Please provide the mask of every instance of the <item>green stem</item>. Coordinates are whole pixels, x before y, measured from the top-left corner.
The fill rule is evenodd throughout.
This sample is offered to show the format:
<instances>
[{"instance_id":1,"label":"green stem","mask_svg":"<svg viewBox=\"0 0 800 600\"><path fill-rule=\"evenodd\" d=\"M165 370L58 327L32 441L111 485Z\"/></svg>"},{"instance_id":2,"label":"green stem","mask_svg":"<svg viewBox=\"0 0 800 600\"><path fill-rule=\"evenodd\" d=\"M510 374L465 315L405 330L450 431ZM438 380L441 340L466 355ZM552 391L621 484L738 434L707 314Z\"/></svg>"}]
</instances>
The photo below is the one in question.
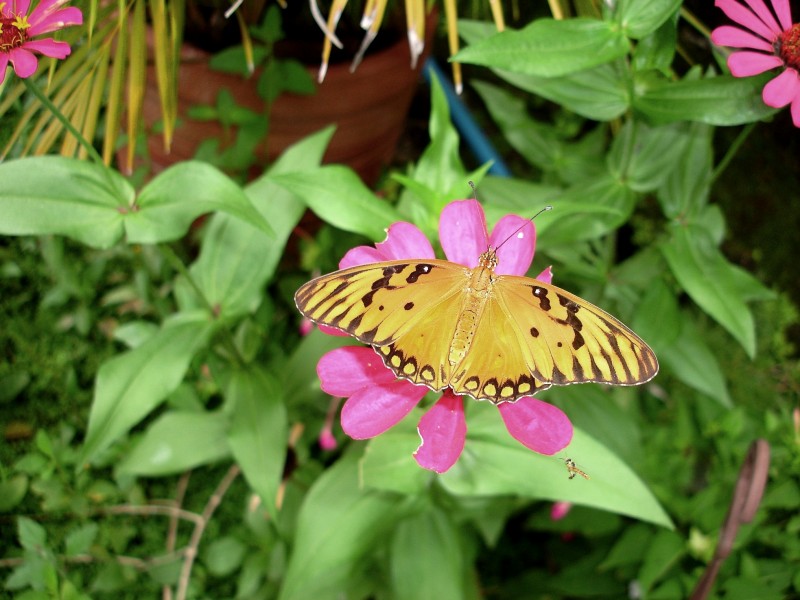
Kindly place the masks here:
<instances>
[{"instance_id":1,"label":"green stem","mask_svg":"<svg viewBox=\"0 0 800 600\"><path fill-rule=\"evenodd\" d=\"M21 78L29 91L34 94L37 98L62 124L76 139L81 146L85 149L94 162L101 166L105 166L102 158L92 145L83 137L66 117L41 90L31 78Z\"/></svg>"},{"instance_id":2,"label":"green stem","mask_svg":"<svg viewBox=\"0 0 800 600\"><path fill-rule=\"evenodd\" d=\"M159 244L159 247L171 266L182 276L192 289L205 310L211 315L215 317L217 312L205 296L202 290L196 282L182 260L177 255L171 247L166 244ZM235 344L231 334L227 328L223 328L224 332L222 342L237 366L241 367L245 365L245 361L239 352Z\"/></svg>"},{"instance_id":3,"label":"green stem","mask_svg":"<svg viewBox=\"0 0 800 600\"><path fill-rule=\"evenodd\" d=\"M713 171L711 179L712 184L722 173L727 167L730 162L755 126L755 123L748 123L741 131L734 141L729 147L725 155Z\"/></svg>"}]
</instances>

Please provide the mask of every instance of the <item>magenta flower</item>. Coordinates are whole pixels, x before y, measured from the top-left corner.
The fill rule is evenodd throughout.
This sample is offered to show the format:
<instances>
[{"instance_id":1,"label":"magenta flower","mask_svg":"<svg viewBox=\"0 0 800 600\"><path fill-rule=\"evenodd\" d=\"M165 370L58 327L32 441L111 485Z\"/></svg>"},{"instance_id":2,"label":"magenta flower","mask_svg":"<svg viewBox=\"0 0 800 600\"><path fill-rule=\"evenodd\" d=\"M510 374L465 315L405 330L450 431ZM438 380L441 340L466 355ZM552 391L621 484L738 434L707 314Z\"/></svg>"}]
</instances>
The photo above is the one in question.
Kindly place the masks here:
<instances>
[{"instance_id":1,"label":"magenta flower","mask_svg":"<svg viewBox=\"0 0 800 600\"><path fill-rule=\"evenodd\" d=\"M403 419L430 390L426 387L398 379L371 348L348 346L331 351L320 359L317 369L323 391L332 395L347 398L341 413L341 424L345 433L355 439L368 439L383 433ZM532 224L514 214L503 217L489 236L482 207L474 199L450 202L442 211L439 227L440 242L448 260L473 268L477 266L480 253L505 241L497 251L499 262L496 270L498 274L524 275L532 261L535 244L535 231ZM441 473L447 471L457 460L464 448L466 433L463 399L447 389L418 423L418 432L422 440L414 456L420 466ZM572 425L564 413L555 406L531 397L523 397L514 402L499 403L498 408L509 433L524 445L538 453L551 455L563 449L572 439ZM362 246L350 250L338 265L342 268L390 260L435 258L433 248L421 230L409 223L399 222L389 228L386 240L372 247ZM549 284L552 276L549 267L536 278ZM533 235L512 235L523 227L524 232L533 231Z\"/></svg>"},{"instance_id":2,"label":"magenta flower","mask_svg":"<svg viewBox=\"0 0 800 600\"><path fill-rule=\"evenodd\" d=\"M727 59L728 68L735 77L748 77L773 69L783 70L765 86L762 93L764 104L778 109L790 104L793 124L800 128L800 23L793 23L788 0L771 0L772 12L762 0L745 0L747 7L735 0L716 0L715 4L732 20L743 27L723 26L716 28L712 33L711 39L716 45L747 49L734 52Z\"/></svg>"},{"instance_id":3,"label":"magenta flower","mask_svg":"<svg viewBox=\"0 0 800 600\"><path fill-rule=\"evenodd\" d=\"M13 65L16 75L22 78L30 77L37 69L38 61L34 52L54 58L63 59L70 54L70 48L67 43L49 38L34 40L34 37L70 26L82 24L82 12L76 7L60 8L69 0L42 0L29 15L30 0L9 0L0 2L0 84L2 84L9 62Z\"/></svg>"}]
</instances>

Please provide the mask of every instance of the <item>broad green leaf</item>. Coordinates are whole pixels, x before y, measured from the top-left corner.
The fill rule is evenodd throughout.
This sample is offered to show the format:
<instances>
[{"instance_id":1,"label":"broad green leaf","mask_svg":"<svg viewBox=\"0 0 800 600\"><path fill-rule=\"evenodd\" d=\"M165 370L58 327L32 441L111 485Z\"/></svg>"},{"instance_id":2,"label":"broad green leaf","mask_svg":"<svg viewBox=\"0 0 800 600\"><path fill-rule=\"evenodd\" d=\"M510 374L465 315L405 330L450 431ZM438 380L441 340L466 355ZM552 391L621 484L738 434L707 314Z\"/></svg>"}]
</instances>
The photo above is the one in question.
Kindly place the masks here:
<instances>
[{"instance_id":1,"label":"broad green leaf","mask_svg":"<svg viewBox=\"0 0 800 600\"><path fill-rule=\"evenodd\" d=\"M672 343L665 346L659 346L659 360L675 377L689 386L709 396L727 408L732 408L732 403L725 376L715 355L697 330L691 317L686 314L682 314L677 329L677 336Z\"/></svg>"},{"instance_id":2,"label":"broad green leaf","mask_svg":"<svg viewBox=\"0 0 800 600\"><path fill-rule=\"evenodd\" d=\"M25 549L40 552L45 548L47 541L47 535L45 529L35 521L26 517L20 516L17 521L18 536L21 546Z\"/></svg>"},{"instance_id":3,"label":"broad green leaf","mask_svg":"<svg viewBox=\"0 0 800 600\"><path fill-rule=\"evenodd\" d=\"M391 585L394 599L403 600L417 600L424 598L464 598L464 558L457 528L444 512L433 507L430 510L403 520L398 525L391 540Z\"/></svg>"},{"instance_id":4,"label":"broad green leaf","mask_svg":"<svg viewBox=\"0 0 800 600\"><path fill-rule=\"evenodd\" d=\"M203 311L189 314L180 314L165 323L157 334L136 348L110 359L100 367L95 383L94 396L89 416L88 429L78 465L89 461L106 448L157 407L171 391L177 388L184 376L195 353L206 344L216 326Z\"/></svg>"},{"instance_id":5,"label":"broad green leaf","mask_svg":"<svg viewBox=\"0 0 800 600\"><path fill-rule=\"evenodd\" d=\"M643 296L637 308L635 317L630 324L633 330L649 344L655 348L661 349L675 342L679 334L682 321L676 296L674 292L660 278L652 281Z\"/></svg>"},{"instance_id":6,"label":"broad green leaf","mask_svg":"<svg viewBox=\"0 0 800 600\"><path fill-rule=\"evenodd\" d=\"M610 65L602 65L581 71L560 77L542 77L514 72L504 69L493 69L494 73L507 82L521 89L543 97L587 118L602 121L608 121L623 115L629 106L629 85L623 78L621 73ZM495 32L494 24L472 21L459 21L459 32L471 44L488 37Z\"/></svg>"},{"instance_id":7,"label":"broad green leaf","mask_svg":"<svg viewBox=\"0 0 800 600\"><path fill-rule=\"evenodd\" d=\"M134 243L155 243L178 239L184 235L193 221L200 215L214 211L225 212L247 222L263 231L267 235L274 235L272 228L254 207L245 193L238 184L211 165L198 161L185 161L168 168L144 187L136 202L136 208L127 215L125 224L128 241Z\"/></svg>"},{"instance_id":8,"label":"broad green leaf","mask_svg":"<svg viewBox=\"0 0 800 600\"><path fill-rule=\"evenodd\" d=\"M538 19L523 29L516 31L506 30L476 43L472 43L454 56L453 60L464 63L481 65L539 77L557 77L581 71L612 61L625 55L630 49L629 42L618 28L609 22L586 18L574 18L566 20Z\"/></svg>"},{"instance_id":9,"label":"broad green leaf","mask_svg":"<svg viewBox=\"0 0 800 600\"><path fill-rule=\"evenodd\" d=\"M635 39L639 39L650 34L676 13L681 5L681 0L649 0L645 2L638 0L620 0L617 10L616 19L627 36Z\"/></svg>"},{"instance_id":10,"label":"broad green leaf","mask_svg":"<svg viewBox=\"0 0 800 600\"><path fill-rule=\"evenodd\" d=\"M638 579L644 592L649 591L658 580L665 575L686 552L686 543L682 536L675 532L662 530L656 533L649 546L644 556L644 562L638 575Z\"/></svg>"},{"instance_id":11,"label":"broad green leaf","mask_svg":"<svg viewBox=\"0 0 800 600\"><path fill-rule=\"evenodd\" d=\"M575 428L573 440L563 453L572 459L592 478L587 481L581 478L569 479L563 460L558 457L537 454L523 446L508 434L496 409L483 403L472 404L467 417L468 433L465 449L456 465L439 478L442 485L452 494L469 496L514 495L535 499L562 500L593 507L651 522L666 527L672 528L671 521L651 492L632 470L614 454L580 429Z\"/></svg>"},{"instance_id":12,"label":"broad green leaf","mask_svg":"<svg viewBox=\"0 0 800 600\"><path fill-rule=\"evenodd\" d=\"M231 456L226 437L227 420L221 412L196 412L170 411L159 416L147 429L145 433L126 454L118 466L120 472L140 476L160 476L180 473L202 465L212 464Z\"/></svg>"},{"instance_id":13,"label":"broad green leaf","mask_svg":"<svg viewBox=\"0 0 800 600\"><path fill-rule=\"evenodd\" d=\"M28 476L24 474L16 474L0 482L0 513L10 512L13 509L22 501L28 491L29 481Z\"/></svg>"},{"instance_id":14,"label":"broad green leaf","mask_svg":"<svg viewBox=\"0 0 800 600\"><path fill-rule=\"evenodd\" d=\"M610 174L605 174L586 182L582 182L560 193L551 202L553 209L537 217L537 231L542 244L570 244L574 242L598 238L615 229L627 221L634 206L635 198L633 192Z\"/></svg>"},{"instance_id":15,"label":"broad green leaf","mask_svg":"<svg viewBox=\"0 0 800 600\"><path fill-rule=\"evenodd\" d=\"M506 214L513 213L528 217L551 203L562 190L555 186L542 184L522 179L488 176L483 180L479 191L488 223L495 223ZM540 227L540 220L538 216L535 222L538 232Z\"/></svg>"},{"instance_id":16,"label":"broad green leaf","mask_svg":"<svg viewBox=\"0 0 800 600\"><path fill-rule=\"evenodd\" d=\"M208 567L209 572L216 577L224 577L231 576L241 565L247 554L248 549L238 536L228 535L210 542L203 553L203 564Z\"/></svg>"},{"instance_id":17,"label":"broad green leaf","mask_svg":"<svg viewBox=\"0 0 800 600\"><path fill-rule=\"evenodd\" d=\"M400 220L399 216L391 206L374 195L351 169L337 164L307 171L268 175L269 180L298 196L320 217L330 224L343 230L360 233L373 240L382 239L385 235L384 229L394 222Z\"/></svg>"},{"instance_id":18,"label":"broad green leaf","mask_svg":"<svg viewBox=\"0 0 800 600\"><path fill-rule=\"evenodd\" d=\"M252 310L261 302L265 285L272 277L289 236L305 211L305 204L295 195L272 182L268 175L264 175L245 187L245 192L255 208L272 227L274 234L268 235L250 223L223 213L214 214L204 235L199 256L190 268L190 273L210 304L218 308L223 318L235 317ZM329 127L302 140L286 150L270 169L270 174L304 172L318 166L334 130ZM201 306L185 280L180 279L177 286L177 297L182 310Z\"/></svg>"},{"instance_id":19,"label":"broad green leaf","mask_svg":"<svg viewBox=\"0 0 800 600\"><path fill-rule=\"evenodd\" d=\"M656 194L664 213L669 219L682 218L698 215L708 201L713 172L713 157L712 140L713 128L704 124L694 123L683 129L680 135L683 139L677 144L682 148L683 152L673 169L668 172L663 184Z\"/></svg>"},{"instance_id":20,"label":"broad green leaf","mask_svg":"<svg viewBox=\"0 0 800 600\"><path fill-rule=\"evenodd\" d=\"M72 557L83 554L88 554L97 536L99 529L98 523L88 522L71 531L66 535L65 542L65 556Z\"/></svg>"},{"instance_id":21,"label":"broad green leaf","mask_svg":"<svg viewBox=\"0 0 800 600\"><path fill-rule=\"evenodd\" d=\"M288 434L287 417L283 390L274 379L260 370L254 369L248 372L234 371L225 387L226 410L230 423L227 436L233 455L249 484L260 496L273 517L277 511L275 503L285 463Z\"/></svg>"},{"instance_id":22,"label":"broad green leaf","mask_svg":"<svg viewBox=\"0 0 800 600\"><path fill-rule=\"evenodd\" d=\"M416 410L392 428L391 435L381 435L370 440L359 464L360 481L366 488L400 493L409 496L421 494L430 484L433 474L419 466L413 458L413 454L420 445L420 437L415 428L422 414L422 410Z\"/></svg>"},{"instance_id":23,"label":"broad green leaf","mask_svg":"<svg viewBox=\"0 0 800 600\"><path fill-rule=\"evenodd\" d=\"M95 165L88 161L52 156L44 156L7 161L0 165L0 233L8 235L63 235L95 248L109 248L122 238L124 215L133 203L134 191L128 182L112 169Z\"/></svg>"},{"instance_id":24,"label":"broad green leaf","mask_svg":"<svg viewBox=\"0 0 800 600\"><path fill-rule=\"evenodd\" d=\"M740 78L724 75L697 80L666 81L662 79L655 82L649 81L651 75L645 74L641 75L635 85L636 94L633 99L633 108L655 124L689 120L720 126L740 125L764 119L778 111L764 104L761 95L762 88L773 75L771 73L754 77Z\"/></svg>"},{"instance_id":25,"label":"broad green leaf","mask_svg":"<svg viewBox=\"0 0 800 600\"><path fill-rule=\"evenodd\" d=\"M668 19L653 32L639 40L634 50L633 57L633 66L636 71L656 70L669 77L676 50L678 12L673 17Z\"/></svg>"},{"instance_id":26,"label":"broad green leaf","mask_svg":"<svg viewBox=\"0 0 800 600\"><path fill-rule=\"evenodd\" d=\"M375 546L404 514L402 497L361 489L358 480L358 455L349 453L328 469L316 480L303 502L297 520L296 536L278 600L305 600L311 598L316 600L339 599L346 588L351 574L364 557L375 550Z\"/></svg>"},{"instance_id":27,"label":"broad green leaf","mask_svg":"<svg viewBox=\"0 0 800 600\"><path fill-rule=\"evenodd\" d=\"M632 190L638 192L648 192L656 189L668 175L674 172L685 154L686 139L679 127L670 125L652 128L640 123L635 128L630 120L615 139L608 157L610 170Z\"/></svg>"},{"instance_id":28,"label":"broad green leaf","mask_svg":"<svg viewBox=\"0 0 800 600\"><path fill-rule=\"evenodd\" d=\"M738 278L732 275L728 262L714 245L706 231L698 226L687 225L673 227L671 238L660 246L673 274L692 299L734 337L752 358L755 354L755 327L752 313L745 303L737 286Z\"/></svg>"}]
</instances>

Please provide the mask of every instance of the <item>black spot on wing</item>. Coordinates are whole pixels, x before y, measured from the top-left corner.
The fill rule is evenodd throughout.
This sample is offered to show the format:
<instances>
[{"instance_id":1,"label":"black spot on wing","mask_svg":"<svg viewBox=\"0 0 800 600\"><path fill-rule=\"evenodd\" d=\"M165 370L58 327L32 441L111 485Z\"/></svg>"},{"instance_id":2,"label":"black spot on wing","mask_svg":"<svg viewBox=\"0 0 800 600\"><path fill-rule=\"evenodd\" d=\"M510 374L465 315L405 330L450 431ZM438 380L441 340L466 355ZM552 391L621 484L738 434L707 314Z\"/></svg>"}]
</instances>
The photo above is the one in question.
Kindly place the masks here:
<instances>
[{"instance_id":1,"label":"black spot on wing","mask_svg":"<svg viewBox=\"0 0 800 600\"><path fill-rule=\"evenodd\" d=\"M420 263L415 266L414 271L411 272L406 279L407 283L412 284L417 282L421 276L428 274L432 271L433 267L432 265L425 263Z\"/></svg>"},{"instance_id":2,"label":"black spot on wing","mask_svg":"<svg viewBox=\"0 0 800 600\"><path fill-rule=\"evenodd\" d=\"M404 306L404 310L409 311L413 309L414 307L414 303L412 302L407 302Z\"/></svg>"},{"instance_id":3,"label":"black spot on wing","mask_svg":"<svg viewBox=\"0 0 800 600\"><path fill-rule=\"evenodd\" d=\"M548 297L548 290L540 286L531 286L532 293L539 301L540 308L545 311L551 311L551 305L550 301Z\"/></svg>"}]
</instances>

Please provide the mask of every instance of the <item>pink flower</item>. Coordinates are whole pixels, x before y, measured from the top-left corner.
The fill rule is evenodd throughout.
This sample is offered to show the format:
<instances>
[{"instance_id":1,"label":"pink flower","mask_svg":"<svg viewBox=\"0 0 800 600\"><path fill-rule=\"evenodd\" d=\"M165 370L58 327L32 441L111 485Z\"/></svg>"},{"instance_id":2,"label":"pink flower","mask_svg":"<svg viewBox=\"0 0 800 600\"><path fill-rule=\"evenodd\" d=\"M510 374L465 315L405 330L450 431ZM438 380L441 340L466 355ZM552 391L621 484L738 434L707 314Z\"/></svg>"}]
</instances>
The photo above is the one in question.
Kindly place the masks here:
<instances>
[{"instance_id":1,"label":"pink flower","mask_svg":"<svg viewBox=\"0 0 800 600\"><path fill-rule=\"evenodd\" d=\"M69 0L42 0L29 15L30 0L0 0L0 84L3 82L8 64L11 63L17 76L24 78L30 77L36 71L38 62L34 52L54 58L63 59L70 54L70 48L67 43L49 38L35 40L31 38L70 26L82 24L82 12L76 7L59 8Z\"/></svg>"},{"instance_id":2,"label":"pink flower","mask_svg":"<svg viewBox=\"0 0 800 600\"><path fill-rule=\"evenodd\" d=\"M570 511L573 505L571 502L563 501L558 501L553 503L551 507L550 516L551 520L556 521L563 519Z\"/></svg>"},{"instance_id":3,"label":"pink flower","mask_svg":"<svg viewBox=\"0 0 800 600\"><path fill-rule=\"evenodd\" d=\"M791 103L791 114L794 125L800 128L800 23L793 23L788 0L771 0L772 12L762 0L745 0L747 7L736 0L716 0L715 4L732 20L745 29L724 25L712 31L711 39L716 45L747 49L734 52L727 59L728 68L735 77L749 77L772 69L781 68L781 72L764 87L762 97L766 105L779 109Z\"/></svg>"},{"instance_id":4,"label":"pink flower","mask_svg":"<svg viewBox=\"0 0 800 600\"><path fill-rule=\"evenodd\" d=\"M367 439L381 434L402 420L430 390L397 378L372 348L348 346L331 351L320 359L317 369L323 391L332 395L347 398L341 414L341 424L346 434L355 439ZM441 245L448 259L472 268L477 267L479 255L490 246L497 249L498 259L497 274L524 275L532 261L535 244L535 231L532 224L514 214L503 217L489 236L482 208L474 199L451 202L442 212L439 227ZM422 467L441 473L447 471L457 460L465 444L466 430L463 400L448 388L419 421L418 432L422 441L413 456ZM516 401L498 404L500 414L511 435L530 449L543 454L553 454L564 448L572 438L572 424L560 409L532 397L523 397ZM419 259L435 258L433 247L420 229L410 223L398 222L389 227L386 240L372 247L362 246L350 250L340 262L340 268L391 260L414 258ZM549 267L537 278L549 284L552 276Z\"/></svg>"}]
</instances>

